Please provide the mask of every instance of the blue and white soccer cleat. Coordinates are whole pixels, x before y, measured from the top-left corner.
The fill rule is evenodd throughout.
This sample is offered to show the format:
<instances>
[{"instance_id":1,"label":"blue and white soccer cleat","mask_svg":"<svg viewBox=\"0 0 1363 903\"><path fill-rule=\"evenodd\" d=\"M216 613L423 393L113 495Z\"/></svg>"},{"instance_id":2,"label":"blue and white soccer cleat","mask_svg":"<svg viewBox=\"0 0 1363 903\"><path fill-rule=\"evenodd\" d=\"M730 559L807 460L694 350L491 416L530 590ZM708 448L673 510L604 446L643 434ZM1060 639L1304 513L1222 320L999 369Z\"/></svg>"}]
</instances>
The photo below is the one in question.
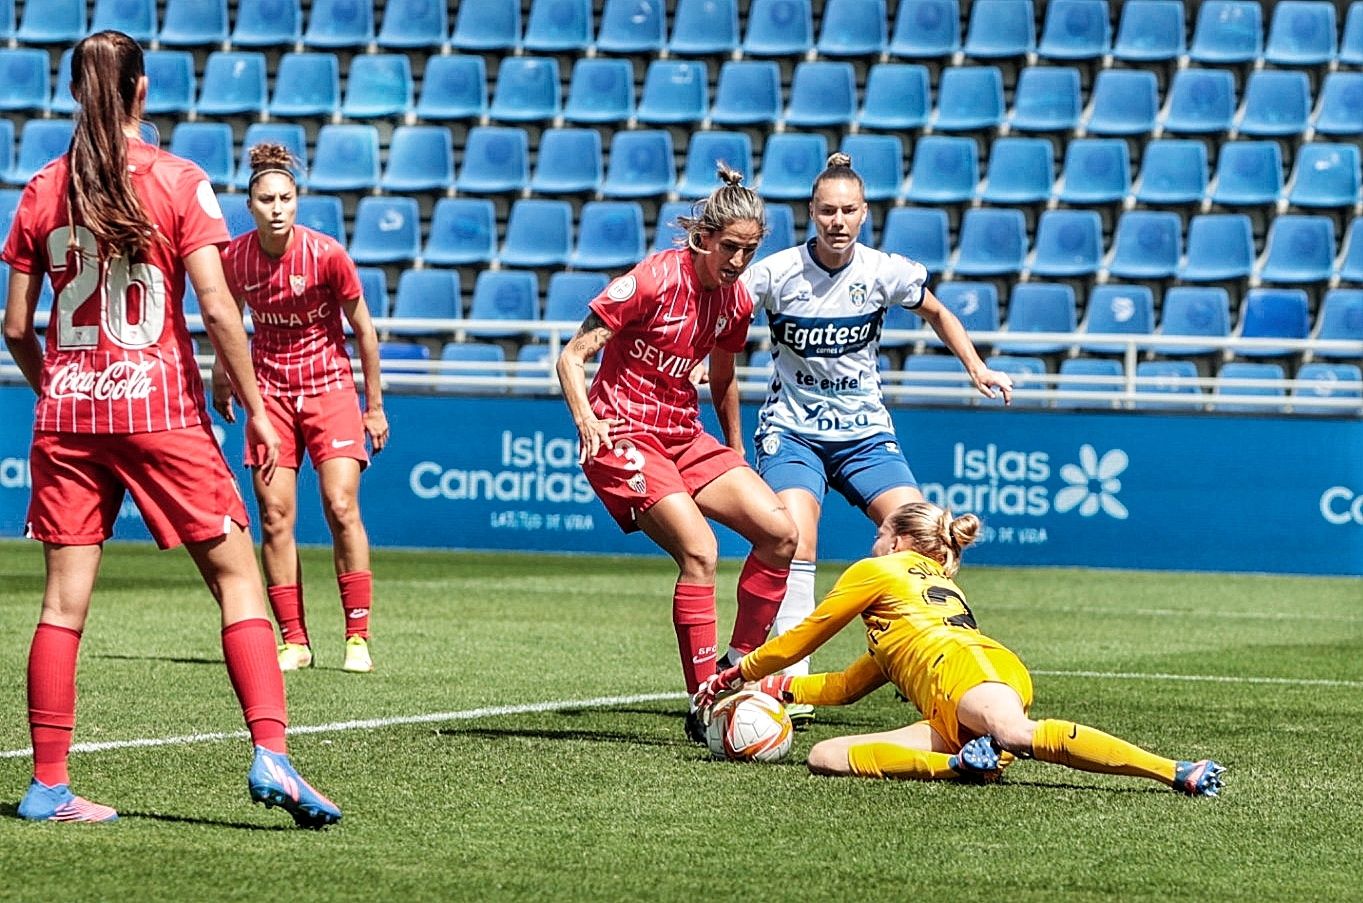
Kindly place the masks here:
<instances>
[{"instance_id":1,"label":"blue and white soccer cleat","mask_svg":"<svg viewBox=\"0 0 1363 903\"><path fill-rule=\"evenodd\" d=\"M1174 777L1173 790L1191 796L1218 797L1223 785L1222 776L1226 767L1210 759L1195 761L1181 761L1177 763Z\"/></svg>"},{"instance_id":2,"label":"blue and white soccer cleat","mask_svg":"<svg viewBox=\"0 0 1363 903\"><path fill-rule=\"evenodd\" d=\"M997 778L1000 770L1000 756L990 735L984 735L968 741L956 755L950 757L949 766L963 777L990 781Z\"/></svg>"},{"instance_id":3,"label":"blue and white soccer cleat","mask_svg":"<svg viewBox=\"0 0 1363 903\"><path fill-rule=\"evenodd\" d=\"M253 760L248 776L248 788L253 801L262 803L268 808L279 806L289 813L299 827L319 829L338 822L342 816L340 809L328 799L309 785L296 770L287 755L277 753L256 745Z\"/></svg>"},{"instance_id":4,"label":"blue and white soccer cleat","mask_svg":"<svg viewBox=\"0 0 1363 903\"><path fill-rule=\"evenodd\" d=\"M73 794L67 784L48 786L34 778L17 809L19 817L34 821L83 822L93 823L115 821L119 817L112 807L95 803Z\"/></svg>"}]
</instances>

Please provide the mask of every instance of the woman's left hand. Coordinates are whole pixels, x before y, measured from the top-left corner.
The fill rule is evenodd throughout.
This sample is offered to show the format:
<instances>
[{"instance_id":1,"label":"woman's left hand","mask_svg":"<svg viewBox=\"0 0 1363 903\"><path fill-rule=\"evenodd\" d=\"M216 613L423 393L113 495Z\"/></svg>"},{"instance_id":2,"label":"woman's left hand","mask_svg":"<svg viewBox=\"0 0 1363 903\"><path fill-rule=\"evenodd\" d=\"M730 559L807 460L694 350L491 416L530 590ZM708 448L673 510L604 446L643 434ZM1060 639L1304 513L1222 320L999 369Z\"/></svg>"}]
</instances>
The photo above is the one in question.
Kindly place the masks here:
<instances>
[{"instance_id":1,"label":"woman's left hand","mask_svg":"<svg viewBox=\"0 0 1363 903\"><path fill-rule=\"evenodd\" d=\"M976 389L984 396L992 399L1001 394L1005 406L1010 404L1013 388L1013 381L1007 373L985 368L977 372L971 374L972 381Z\"/></svg>"},{"instance_id":2,"label":"woman's left hand","mask_svg":"<svg viewBox=\"0 0 1363 903\"><path fill-rule=\"evenodd\" d=\"M363 426L370 439L373 451L377 455L387 444L389 437L389 426L383 409L366 410L363 415Z\"/></svg>"}]
</instances>

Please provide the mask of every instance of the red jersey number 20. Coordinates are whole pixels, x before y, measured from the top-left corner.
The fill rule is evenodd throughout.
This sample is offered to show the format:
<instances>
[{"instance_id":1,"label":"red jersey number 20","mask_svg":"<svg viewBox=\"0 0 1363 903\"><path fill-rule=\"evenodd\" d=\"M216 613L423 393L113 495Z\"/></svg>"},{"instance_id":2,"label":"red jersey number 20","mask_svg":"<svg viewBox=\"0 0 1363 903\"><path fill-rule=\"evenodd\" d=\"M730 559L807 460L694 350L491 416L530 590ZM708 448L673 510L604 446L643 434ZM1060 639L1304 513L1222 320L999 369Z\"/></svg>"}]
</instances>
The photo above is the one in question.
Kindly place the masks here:
<instances>
[{"instance_id":1,"label":"red jersey number 20","mask_svg":"<svg viewBox=\"0 0 1363 903\"><path fill-rule=\"evenodd\" d=\"M48 235L48 256L53 274L75 267L74 276L65 284L56 300L57 348L65 350L98 348L101 329L115 345L125 349L138 350L155 344L161 336L165 319L165 277L162 271L148 263L130 263L125 256L100 261L97 267L87 263L99 259L96 237L84 226L75 226L76 247L69 247L71 227L62 226ZM98 305L97 317L88 307Z\"/></svg>"}]
</instances>

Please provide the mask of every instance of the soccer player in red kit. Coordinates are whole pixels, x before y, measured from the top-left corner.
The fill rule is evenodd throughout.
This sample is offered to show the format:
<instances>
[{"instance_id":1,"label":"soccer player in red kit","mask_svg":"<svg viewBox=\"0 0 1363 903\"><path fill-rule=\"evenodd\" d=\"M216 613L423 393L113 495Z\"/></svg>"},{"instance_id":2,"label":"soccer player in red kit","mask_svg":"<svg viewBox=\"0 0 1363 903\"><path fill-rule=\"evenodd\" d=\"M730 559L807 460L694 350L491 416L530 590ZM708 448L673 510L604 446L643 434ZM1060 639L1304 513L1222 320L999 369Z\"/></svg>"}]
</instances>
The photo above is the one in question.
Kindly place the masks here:
<instances>
[{"instance_id":1,"label":"soccer player in red kit","mask_svg":"<svg viewBox=\"0 0 1363 903\"><path fill-rule=\"evenodd\" d=\"M17 812L31 821L114 821L115 809L77 797L69 788L68 757L75 721L75 678L78 650L101 557L126 491L131 493L160 548L184 544L220 606L225 663L255 747L247 785L254 801L283 806L301 827L321 827L340 820L341 811L300 777L287 757L285 697L241 496L212 433L181 305L187 274L199 295L205 328L250 411L263 412L242 330L222 275L219 250L229 237L213 192L200 168L141 141L137 131L148 91L141 48L125 34L107 30L83 39L73 50L71 89L80 106L69 151L38 172L24 189L3 254L12 269L3 332L12 356L38 396L30 466L32 482L27 534L44 543L46 586L28 661L28 714L33 744L34 776ZM44 275L51 279L56 298L43 349L34 330L34 313ZM266 473L274 469L280 439L262 416L249 437L264 449Z\"/></svg>"},{"instance_id":2,"label":"soccer player in red kit","mask_svg":"<svg viewBox=\"0 0 1363 903\"><path fill-rule=\"evenodd\" d=\"M796 543L796 526L771 489L744 462L738 399L731 355L722 367L717 356L709 379L726 445L703 431L699 421L698 392L689 375L715 346L738 353L746 342L754 304L738 278L750 262L765 231L765 211L757 193L741 185L742 175L720 164L721 185L679 221L687 231L686 246L652 254L606 288L558 359L557 374L580 434L582 470L611 515L626 532L641 530L676 560L680 572L673 594L673 616L688 693L715 672L718 658L715 598L717 540L705 518L710 517L748 539L753 547L739 577L737 617L724 664L731 664L764 642L781 601ZM704 744L704 725L693 707L686 717L686 734ZM584 364L604 349L601 365L588 391Z\"/></svg>"},{"instance_id":3,"label":"soccer player in red kit","mask_svg":"<svg viewBox=\"0 0 1363 903\"><path fill-rule=\"evenodd\" d=\"M267 415L282 439L278 467L271 480L265 480L260 447L247 443L246 464L252 468L263 533L262 556L269 599L284 640L278 651L278 665L284 672L312 666L313 657L304 614L301 567L295 539L297 475L305 450L317 472L323 508L333 539L334 560L345 623L346 650L342 670L363 673L373 669L368 643L372 588L368 539L358 509L360 471L370 463L364 442L367 434L377 454L387 442L389 429L382 405L377 336L363 299L357 271L342 247L329 237L296 224L297 192L290 152L278 143L252 147L248 205L258 228L233 240L222 255L227 283L239 306L249 305L253 321L252 356ZM365 380L365 409L361 412L343 332L342 315L352 326ZM220 361L213 369L213 406L229 421L235 420L230 382Z\"/></svg>"}]
</instances>

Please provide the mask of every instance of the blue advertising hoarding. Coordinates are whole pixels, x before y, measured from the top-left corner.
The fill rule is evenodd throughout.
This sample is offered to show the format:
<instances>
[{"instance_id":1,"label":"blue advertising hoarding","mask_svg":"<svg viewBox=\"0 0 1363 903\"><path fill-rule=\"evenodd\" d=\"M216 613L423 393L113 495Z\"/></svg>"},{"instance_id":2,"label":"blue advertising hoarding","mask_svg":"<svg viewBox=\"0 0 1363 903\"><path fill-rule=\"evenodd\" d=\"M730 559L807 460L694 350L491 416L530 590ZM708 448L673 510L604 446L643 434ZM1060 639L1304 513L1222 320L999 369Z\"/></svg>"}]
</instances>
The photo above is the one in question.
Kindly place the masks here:
<instances>
[{"instance_id":1,"label":"blue advertising hoarding","mask_svg":"<svg viewBox=\"0 0 1363 903\"><path fill-rule=\"evenodd\" d=\"M1082 566L1363 575L1363 421L1348 419L1183 416L1148 413L1075 413L982 409L898 409L893 414L898 435L926 496L958 513L975 511L986 525L971 559L981 564ZM555 399L393 395L386 399L393 441L361 480L361 508L375 546L660 554L645 537L623 535L593 495L576 462L576 432L563 404ZM21 387L0 387L0 533L21 536L28 491L27 462L33 395ZM874 531L862 515L832 495L826 503L818 551L822 560L853 560L866 554ZM300 474L299 541L330 543L310 468ZM217 423L216 431L249 497L249 482L241 468L241 427ZM118 538L149 538L134 508L126 503L117 528ZM720 529L722 555L738 558L748 551L740 538ZM745 413L750 431L756 412L750 406Z\"/></svg>"}]
</instances>

